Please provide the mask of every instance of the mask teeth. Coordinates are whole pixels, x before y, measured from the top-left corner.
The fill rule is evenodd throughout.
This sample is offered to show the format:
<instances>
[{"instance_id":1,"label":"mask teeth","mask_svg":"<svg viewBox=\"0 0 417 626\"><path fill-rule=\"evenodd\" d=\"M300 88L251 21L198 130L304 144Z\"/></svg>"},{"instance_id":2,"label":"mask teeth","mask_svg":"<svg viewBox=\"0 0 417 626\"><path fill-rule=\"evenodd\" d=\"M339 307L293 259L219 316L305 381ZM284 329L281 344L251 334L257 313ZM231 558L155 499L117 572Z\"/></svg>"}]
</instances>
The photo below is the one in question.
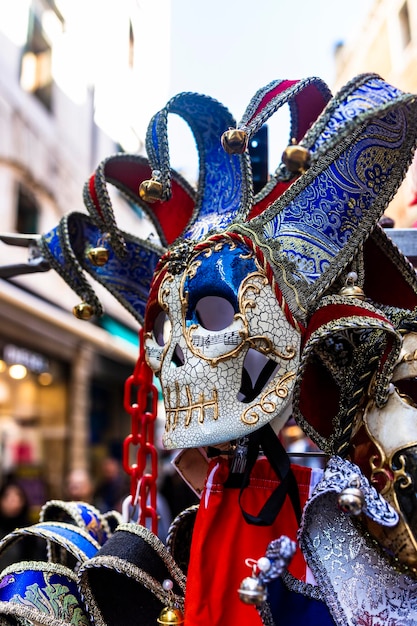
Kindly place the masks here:
<instances>
[{"instance_id":1,"label":"mask teeth","mask_svg":"<svg viewBox=\"0 0 417 626\"><path fill-rule=\"evenodd\" d=\"M184 385L187 402L185 405L181 405L181 391L179 383L175 381L175 390L173 395L170 388L166 388L166 430L168 431L175 428L180 425L180 418L186 428L197 419L200 424L204 423L208 413L210 413L214 421L217 421L219 413L218 408L218 397L217 390L213 390L211 398L206 398L203 391L199 394L197 399L193 400L190 385Z\"/></svg>"}]
</instances>

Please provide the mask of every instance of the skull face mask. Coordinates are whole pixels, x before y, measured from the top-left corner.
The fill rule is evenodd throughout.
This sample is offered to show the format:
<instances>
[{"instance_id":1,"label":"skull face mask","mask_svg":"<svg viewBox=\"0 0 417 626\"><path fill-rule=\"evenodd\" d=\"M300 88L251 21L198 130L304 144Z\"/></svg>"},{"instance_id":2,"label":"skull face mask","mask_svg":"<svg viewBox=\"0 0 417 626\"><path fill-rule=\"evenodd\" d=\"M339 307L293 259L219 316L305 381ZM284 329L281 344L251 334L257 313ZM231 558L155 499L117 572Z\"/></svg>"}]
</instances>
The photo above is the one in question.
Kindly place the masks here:
<instances>
[{"instance_id":1,"label":"skull face mask","mask_svg":"<svg viewBox=\"0 0 417 626\"><path fill-rule=\"evenodd\" d=\"M253 251L225 237L209 240L195 251L179 271L173 263L166 263L158 290L157 304L149 309L146 321L145 349L148 363L160 378L165 401L166 421L164 444L167 448L190 447L220 443L244 436L279 416L278 430L285 423L298 363L301 334L297 326L279 305L274 287Z\"/></svg>"}]
</instances>

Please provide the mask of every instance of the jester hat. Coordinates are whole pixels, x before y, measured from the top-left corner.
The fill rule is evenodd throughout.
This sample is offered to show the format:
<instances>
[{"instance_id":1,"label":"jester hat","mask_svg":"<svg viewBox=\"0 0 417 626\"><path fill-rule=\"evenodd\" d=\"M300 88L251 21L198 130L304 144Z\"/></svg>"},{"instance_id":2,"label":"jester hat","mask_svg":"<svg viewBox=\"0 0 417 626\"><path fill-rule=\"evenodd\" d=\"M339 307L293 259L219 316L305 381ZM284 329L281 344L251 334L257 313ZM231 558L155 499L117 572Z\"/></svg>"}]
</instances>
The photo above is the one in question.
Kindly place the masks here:
<instances>
[{"instance_id":1,"label":"jester hat","mask_svg":"<svg viewBox=\"0 0 417 626\"><path fill-rule=\"evenodd\" d=\"M298 418L320 445L332 451L341 447L340 381L333 375L325 384L336 385L331 411L322 418L321 405L313 416L304 399L321 393L322 381L308 377L308 359L299 366L300 355L315 331L335 319L349 325L345 318L360 318L367 329L384 338L377 342L380 355L371 371L377 373L380 397L383 402L387 373L399 350L400 336L386 310L396 306L411 314L416 304L416 277L406 260L377 224L402 181L413 156L417 134L417 104L415 96L396 89L374 74L363 74L351 81L333 97L321 79L275 80L254 95L238 125L219 102L195 93L180 93L150 120L146 141L148 159L137 155L117 154L103 161L84 187L84 201L89 215L75 212L65 216L56 228L39 238L38 245L49 266L55 269L82 299L83 306L75 312L80 316L100 315L103 309L89 282L88 274L105 286L151 335L154 329L160 302L160 287L167 273L173 276L183 273L204 250L237 249L239 257L252 254L253 265L246 271L261 270L274 293L280 311L294 333L296 351L291 372L299 369L296 400ZM263 189L254 197L247 144L263 124L286 103L291 113L290 145L284 153L283 160ZM196 191L169 165L168 113L175 113L187 122L195 138L199 159L199 177ZM168 447L185 447L230 440L260 427L289 405L297 376L291 376L284 393L286 401L263 417L216 434L216 425L204 437L198 423L192 437L181 436L182 426L171 425L180 435L168 440ZM129 202L141 208L152 222L160 241L140 239L136 234L124 232L117 226L108 186L115 186ZM353 270L369 301L335 297ZM227 253L225 289L230 294L239 288L233 282L234 252ZM98 262L93 253L99 242L106 250L106 263ZM224 357L215 356L215 366Z\"/></svg>"}]
</instances>

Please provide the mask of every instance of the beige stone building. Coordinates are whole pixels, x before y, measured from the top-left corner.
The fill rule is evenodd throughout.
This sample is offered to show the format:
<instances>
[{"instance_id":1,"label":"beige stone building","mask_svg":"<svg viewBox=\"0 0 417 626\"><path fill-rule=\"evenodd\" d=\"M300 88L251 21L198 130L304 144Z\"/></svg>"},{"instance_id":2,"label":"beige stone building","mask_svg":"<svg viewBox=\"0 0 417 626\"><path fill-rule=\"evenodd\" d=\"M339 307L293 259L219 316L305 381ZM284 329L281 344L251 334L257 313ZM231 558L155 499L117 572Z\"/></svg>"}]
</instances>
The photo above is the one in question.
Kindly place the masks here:
<instances>
[{"instance_id":1,"label":"beige stone building","mask_svg":"<svg viewBox=\"0 0 417 626\"><path fill-rule=\"evenodd\" d=\"M417 0L374 0L367 16L362 24L358 23L357 28L349 40L337 48L335 56L336 70L334 90L339 88L354 76L363 72L375 72L392 84L401 89L417 94ZM417 220L417 164L415 160L401 189L387 211L387 214L393 218L396 226L401 228L413 226Z\"/></svg>"},{"instance_id":2,"label":"beige stone building","mask_svg":"<svg viewBox=\"0 0 417 626\"><path fill-rule=\"evenodd\" d=\"M130 152L141 152L149 113L166 101L166 80L160 74L158 83L150 85L146 103L140 93L148 67L146 54L149 38L143 24L157 11L160 32L169 27L168 15L165 27L159 0L114 3L97 0L21 0L0 5L0 233L46 233L56 226L63 215L72 211L84 211L82 196L83 185L100 161L122 148ZM56 273L48 272L0 279L0 482L5 472L16 471L30 484L31 493L40 501L47 497L61 497L65 492L65 477L74 467L94 471L102 456L120 451L124 437L129 433L129 418L123 411L123 382L132 372L138 353L137 324L105 290L94 284L105 310L104 318L88 322L77 320L70 311L80 300ZM146 239L150 226L137 210L114 193L115 210L121 227ZM29 249L0 243L0 267L27 262ZM165 54L160 43L152 58L157 62L156 53Z\"/></svg>"}]
</instances>

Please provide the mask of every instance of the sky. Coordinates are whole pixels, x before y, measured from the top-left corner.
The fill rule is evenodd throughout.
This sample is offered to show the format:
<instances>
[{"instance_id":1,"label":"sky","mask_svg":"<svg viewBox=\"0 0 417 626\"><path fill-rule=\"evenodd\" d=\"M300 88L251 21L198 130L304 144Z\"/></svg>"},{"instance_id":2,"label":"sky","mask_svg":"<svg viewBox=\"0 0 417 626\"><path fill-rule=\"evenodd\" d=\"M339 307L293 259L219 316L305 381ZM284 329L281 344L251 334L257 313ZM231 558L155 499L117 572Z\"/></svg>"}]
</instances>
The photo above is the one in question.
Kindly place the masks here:
<instances>
[{"instance_id":1,"label":"sky","mask_svg":"<svg viewBox=\"0 0 417 626\"><path fill-rule=\"evenodd\" d=\"M340 42L347 41L354 37L360 25L366 17L373 0L214 0L207 2L199 0L171 0L171 65L169 97L183 91L193 91L214 97L229 109L236 119L240 118L253 95L261 87L276 79L298 79L313 76L321 77L331 88L334 75L334 48ZM197 165L193 140L179 119L170 123L172 130L172 165L192 177ZM269 124L270 169L274 170L289 136L287 108L273 117Z\"/></svg>"},{"instance_id":2,"label":"sky","mask_svg":"<svg viewBox=\"0 0 417 626\"><path fill-rule=\"evenodd\" d=\"M94 76L96 99L96 121L114 139L118 141L129 151L138 150L138 138L143 140L150 117L171 97L182 91L193 91L213 97L227 107L238 122L256 90L276 79L299 79L317 75L331 87L335 70L334 51L338 43L354 39L375 0L117 0L56 0L59 6L65 6L66 28L64 35L59 24L48 23L48 37L56 39L54 49L54 67L70 62L58 75L60 87L76 102L86 99L88 81ZM193 181L197 179L197 158L194 141L189 130L177 116L169 116L171 165ZM110 45L113 33L124 25L125 15L136 3L142 24L135 34L142 77L135 81L120 69L125 63L126 49ZM13 3L0 3L0 29L19 46L25 41L27 25L21 16L28 12L29 0L17 0ZM274 171L289 140L289 123L287 106L282 108L268 123L270 156L270 172ZM91 45L91 26L94 22L94 45ZM126 94L121 101L119 93ZM76 47L70 37L77 40Z\"/></svg>"}]
</instances>

